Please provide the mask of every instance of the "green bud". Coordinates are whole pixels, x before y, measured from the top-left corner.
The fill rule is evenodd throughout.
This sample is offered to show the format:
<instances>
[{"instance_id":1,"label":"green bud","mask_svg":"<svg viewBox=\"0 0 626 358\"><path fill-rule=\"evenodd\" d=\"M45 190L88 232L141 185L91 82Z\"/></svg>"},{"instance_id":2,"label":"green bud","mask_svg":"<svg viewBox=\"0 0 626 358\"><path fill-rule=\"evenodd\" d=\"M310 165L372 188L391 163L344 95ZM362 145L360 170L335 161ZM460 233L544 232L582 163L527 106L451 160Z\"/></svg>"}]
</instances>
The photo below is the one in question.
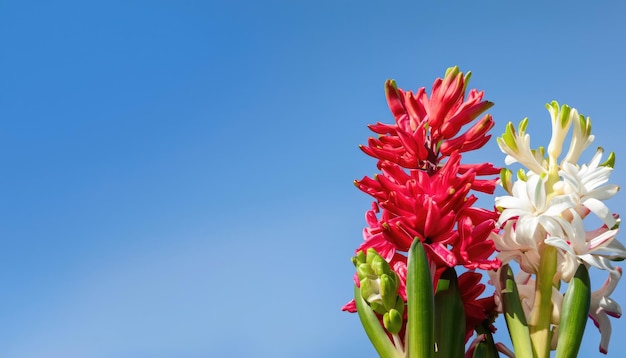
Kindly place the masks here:
<instances>
[{"instance_id":1,"label":"green bud","mask_svg":"<svg viewBox=\"0 0 626 358\"><path fill-rule=\"evenodd\" d=\"M365 252L362 251L364 250L359 250L356 256L356 257L353 258L353 262L356 261L355 266L356 264L356 263L361 264L366 262L366 256Z\"/></svg>"},{"instance_id":2,"label":"green bud","mask_svg":"<svg viewBox=\"0 0 626 358\"><path fill-rule=\"evenodd\" d=\"M369 265L371 265L375 257L379 256L375 249L373 248L368 248L367 252L366 253L366 263Z\"/></svg>"},{"instance_id":3,"label":"green bud","mask_svg":"<svg viewBox=\"0 0 626 358\"><path fill-rule=\"evenodd\" d=\"M402 329L403 321L402 314L395 309L391 309L383 315L383 323L387 331L392 334L396 334Z\"/></svg>"},{"instance_id":4,"label":"green bud","mask_svg":"<svg viewBox=\"0 0 626 358\"><path fill-rule=\"evenodd\" d=\"M370 304L375 301L381 301L380 292L380 288L377 281L371 280L366 278L360 281L360 288L362 297Z\"/></svg>"},{"instance_id":5,"label":"green bud","mask_svg":"<svg viewBox=\"0 0 626 358\"><path fill-rule=\"evenodd\" d=\"M387 311L382 303L379 303L379 301L374 301L370 303L370 307L377 313L382 315L386 313Z\"/></svg>"},{"instance_id":6,"label":"green bud","mask_svg":"<svg viewBox=\"0 0 626 358\"><path fill-rule=\"evenodd\" d=\"M380 278L380 291L382 298L383 305L387 309L391 309L395 306L396 302L398 286L392 275L383 274Z\"/></svg>"},{"instance_id":7,"label":"green bud","mask_svg":"<svg viewBox=\"0 0 626 358\"><path fill-rule=\"evenodd\" d=\"M367 278L371 279L375 279L377 277L376 276L373 270L370 265L364 263L357 265L357 274L359 278L359 280L362 280Z\"/></svg>"},{"instance_id":8,"label":"green bud","mask_svg":"<svg viewBox=\"0 0 626 358\"><path fill-rule=\"evenodd\" d=\"M391 267L390 269L389 263L380 256L376 253L372 260L371 264L370 264L375 274L378 276L391 272ZM369 254L368 257L369 259L369 256L373 254Z\"/></svg>"}]
</instances>

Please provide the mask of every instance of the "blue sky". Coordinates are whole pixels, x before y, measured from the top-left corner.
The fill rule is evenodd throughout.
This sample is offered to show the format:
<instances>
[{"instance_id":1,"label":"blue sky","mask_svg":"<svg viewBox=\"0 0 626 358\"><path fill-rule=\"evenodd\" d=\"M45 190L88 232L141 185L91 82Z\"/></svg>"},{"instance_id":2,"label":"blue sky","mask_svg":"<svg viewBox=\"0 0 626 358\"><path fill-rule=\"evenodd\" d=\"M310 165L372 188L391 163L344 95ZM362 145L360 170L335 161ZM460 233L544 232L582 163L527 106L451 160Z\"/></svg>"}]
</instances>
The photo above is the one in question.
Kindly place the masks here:
<instances>
[{"instance_id":1,"label":"blue sky","mask_svg":"<svg viewBox=\"0 0 626 358\"><path fill-rule=\"evenodd\" d=\"M626 115L620 106L625 95L626 31L624 3L585 4L529 2L398 1L202 1L4 2L0 8L0 166L0 354L3 358L76 357L375 357L356 316L339 311L352 294L350 257L359 243L370 199L353 187L352 180L375 173L375 162L357 149L370 136L366 124L391 121L384 99L383 82L393 77L404 90L427 87L451 65L474 72L470 86L485 90L496 124L493 135L500 135L506 123L528 117L535 147L547 139L549 116L543 105L553 99L569 104L592 118L597 144L617 153L613 182L625 186L623 137ZM623 356L625 321L613 320L613 337L607 357ZM590 324L580 356L596 356L600 336ZM493 140L481 151L480 158L502 166L503 158ZM617 213L626 211L621 193L608 203ZM626 306L626 291L623 282L613 297ZM604 277L592 276L598 286Z\"/></svg>"}]
</instances>

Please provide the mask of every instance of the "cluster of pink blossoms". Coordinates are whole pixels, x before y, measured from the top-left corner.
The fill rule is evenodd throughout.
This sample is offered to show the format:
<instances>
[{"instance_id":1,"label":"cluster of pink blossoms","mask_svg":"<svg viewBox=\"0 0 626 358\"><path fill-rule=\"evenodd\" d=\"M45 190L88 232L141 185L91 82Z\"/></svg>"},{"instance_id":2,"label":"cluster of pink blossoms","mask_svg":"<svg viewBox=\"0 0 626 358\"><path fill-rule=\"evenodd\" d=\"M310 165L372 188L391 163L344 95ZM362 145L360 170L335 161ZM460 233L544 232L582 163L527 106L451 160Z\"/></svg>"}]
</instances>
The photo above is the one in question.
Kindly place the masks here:
<instances>
[{"instance_id":1,"label":"cluster of pink blossoms","mask_svg":"<svg viewBox=\"0 0 626 358\"><path fill-rule=\"evenodd\" d=\"M466 314L466 340L470 337L476 326L486 323L495 309L493 296L479 299L485 287L480 282L482 275L474 269L491 270L500 268L500 260L492 258L495 251L492 235L496 235L498 214L497 210L475 207L477 198L472 191L493 194L500 170L489 163L470 164L462 163L462 153L479 149L491 139L488 131L495 125L490 114L478 117L494 104L483 99L483 92L473 89L466 94L469 77L455 67L448 70L444 78L435 80L429 97L425 88L420 88L416 93L400 90L392 80L385 84L388 105L395 119L395 124L378 123L369 127L379 138L369 138L367 146L360 146L364 153L377 159L377 166L380 171L374 178L366 177L354 183L358 188L375 199L372 209L366 213L367 227L363 230L364 241L355 252L373 248L385 259L400 278L399 295L406 301L407 252L414 240L421 240L434 270L434 288L439 275L448 267L463 266L466 271L458 277ZM357 310L353 299L342 308L353 313Z\"/></svg>"}]
</instances>

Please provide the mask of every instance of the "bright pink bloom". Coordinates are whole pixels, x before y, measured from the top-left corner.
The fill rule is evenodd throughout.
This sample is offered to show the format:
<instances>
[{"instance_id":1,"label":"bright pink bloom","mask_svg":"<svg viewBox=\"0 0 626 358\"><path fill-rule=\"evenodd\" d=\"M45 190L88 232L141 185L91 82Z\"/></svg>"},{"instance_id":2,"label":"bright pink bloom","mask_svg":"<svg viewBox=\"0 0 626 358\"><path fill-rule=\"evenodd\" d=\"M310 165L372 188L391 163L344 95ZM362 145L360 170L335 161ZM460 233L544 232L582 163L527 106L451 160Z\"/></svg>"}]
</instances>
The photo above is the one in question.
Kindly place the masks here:
<instances>
[{"instance_id":1,"label":"bright pink bloom","mask_svg":"<svg viewBox=\"0 0 626 358\"><path fill-rule=\"evenodd\" d=\"M480 325L485 325L485 327L495 333L495 326L494 328L491 321L497 314L495 300L493 295L482 298L478 298L484 291L486 286L480 282L482 275L478 272L468 271L458 276L458 282L461 293L466 315L466 343L472 335L476 327Z\"/></svg>"},{"instance_id":2,"label":"bright pink bloom","mask_svg":"<svg viewBox=\"0 0 626 358\"><path fill-rule=\"evenodd\" d=\"M496 248L488 237L495 226L496 212L471 207L478 198L469 194L475 175L474 169L469 169L459 176L460 156L456 151L439 170L430 175L424 170L412 170L408 173L396 164L385 161L380 163L382 173L373 179L366 177L356 183L357 187L375 198L383 211L379 220L376 216L377 210L368 212L367 221L369 228L364 231L365 242L359 249L374 248L388 260L395 250L407 251L415 237L427 244L425 248L437 267L461 265L471 269L478 268L489 269L499 267L499 261L488 259ZM474 222L481 224L474 229Z\"/></svg>"},{"instance_id":3,"label":"bright pink bloom","mask_svg":"<svg viewBox=\"0 0 626 358\"><path fill-rule=\"evenodd\" d=\"M380 135L377 139L369 138L367 146L360 146L365 153L382 161L389 161L397 164L406 169L423 169L431 173L436 170L439 163L453 153L459 153L477 149L483 146L491 137L486 133L493 127L494 123L490 115L485 116L465 132L457 136L463 127L473 121L483 112L492 106L491 102L483 101L483 91L471 90L467 99L465 97L466 80L459 71L450 71L445 79L437 79L433 85L432 94L430 99L422 87L415 94L398 89L393 81L387 81L386 90L388 105L395 118L396 123L392 125L379 123L369 126L371 130ZM496 174L500 171L492 171L480 175ZM495 186L495 178L491 183Z\"/></svg>"},{"instance_id":4,"label":"bright pink bloom","mask_svg":"<svg viewBox=\"0 0 626 358\"><path fill-rule=\"evenodd\" d=\"M429 98L424 87L413 93L397 88L393 81L388 81L385 86L388 105L395 119L395 124L377 123L368 127L379 137L368 139L367 145L359 147L367 154L378 159L377 166L380 172L372 178L366 177L354 182L358 188L375 199L371 209L366 214L367 227L363 231L363 242L355 252L373 248L387 261L400 278L401 284L397 292L406 300L406 253L415 239L422 241L427 254L435 269L435 288L438 275L446 268L461 265L468 269L498 269L501 261L490 258L496 250L491 237L494 233L498 213L494 210L473 207L478 198L471 191L493 194L500 170L489 163L461 164L461 153L481 148L490 138L488 132L494 125L491 115L486 115L471 124L482 113L492 106L491 102L483 101L483 91L471 90L466 98L467 78L455 68L447 72L445 79L436 79ZM471 271L460 275L459 282L467 317L467 338L471 335L475 327L485 323L495 308L494 297L478 299L486 287L479 283L481 275ZM352 300L341 309L351 312L357 311Z\"/></svg>"}]
</instances>

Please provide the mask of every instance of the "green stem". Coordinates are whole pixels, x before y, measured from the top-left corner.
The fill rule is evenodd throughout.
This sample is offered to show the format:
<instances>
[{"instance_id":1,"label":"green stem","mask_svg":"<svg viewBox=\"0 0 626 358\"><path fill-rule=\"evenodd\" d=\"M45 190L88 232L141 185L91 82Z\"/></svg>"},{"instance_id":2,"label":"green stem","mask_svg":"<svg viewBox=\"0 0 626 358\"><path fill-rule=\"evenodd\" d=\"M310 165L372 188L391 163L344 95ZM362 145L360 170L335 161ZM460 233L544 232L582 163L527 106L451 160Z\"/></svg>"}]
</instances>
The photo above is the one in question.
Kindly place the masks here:
<instances>
[{"instance_id":1,"label":"green stem","mask_svg":"<svg viewBox=\"0 0 626 358\"><path fill-rule=\"evenodd\" d=\"M553 280L556 272L557 256L557 252L555 247L549 245L545 245L541 256L539 272L537 274L534 304L529 324L534 356L537 358L549 358L550 354L551 332L550 328L553 304L552 302Z\"/></svg>"}]
</instances>

